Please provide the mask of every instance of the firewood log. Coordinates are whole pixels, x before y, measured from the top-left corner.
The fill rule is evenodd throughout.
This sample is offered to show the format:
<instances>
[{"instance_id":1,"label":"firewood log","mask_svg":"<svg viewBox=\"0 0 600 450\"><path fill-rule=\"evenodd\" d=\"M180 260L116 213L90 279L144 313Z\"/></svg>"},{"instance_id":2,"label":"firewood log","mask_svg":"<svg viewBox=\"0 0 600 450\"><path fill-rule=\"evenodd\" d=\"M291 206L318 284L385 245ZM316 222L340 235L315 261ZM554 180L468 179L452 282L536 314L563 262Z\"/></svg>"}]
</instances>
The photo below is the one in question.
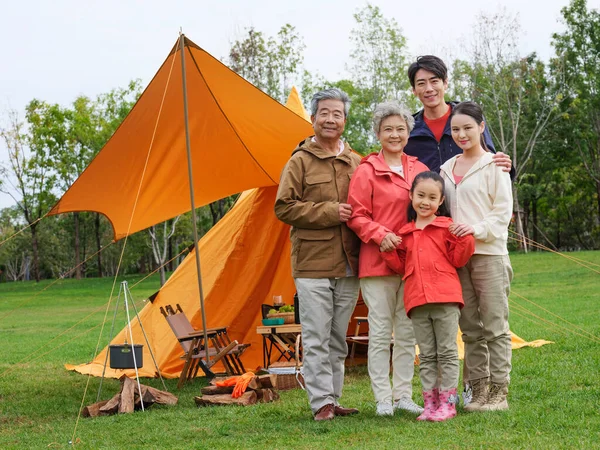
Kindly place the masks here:
<instances>
[{"instance_id":1,"label":"firewood log","mask_svg":"<svg viewBox=\"0 0 600 450\"><path fill-rule=\"evenodd\" d=\"M257 396L255 391L246 391L241 397L237 398L232 398L230 394L208 395L204 395L201 397L194 397L194 400L198 406L221 405L233 405L246 406L254 404L257 402Z\"/></svg>"}]
</instances>

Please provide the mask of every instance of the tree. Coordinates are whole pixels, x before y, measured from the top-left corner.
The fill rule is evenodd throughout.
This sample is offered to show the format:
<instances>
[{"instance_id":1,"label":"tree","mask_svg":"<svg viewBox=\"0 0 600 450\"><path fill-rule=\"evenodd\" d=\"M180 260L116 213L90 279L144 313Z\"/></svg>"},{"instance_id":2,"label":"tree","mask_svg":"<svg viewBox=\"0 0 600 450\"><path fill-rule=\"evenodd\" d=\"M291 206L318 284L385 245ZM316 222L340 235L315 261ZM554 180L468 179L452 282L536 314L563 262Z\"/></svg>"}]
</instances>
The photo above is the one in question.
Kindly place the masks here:
<instances>
[{"instance_id":1,"label":"tree","mask_svg":"<svg viewBox=\"0 0 600 450\"><path fill-rule=\"evenodd\" d=\"M169 243L171 238L175 233L176 229L176 225L181 216L178 216L173 219L168 220L159 225L154 225L149 228L148 231L151 238L151 247L155 262L159 266L160 280L160 286L162 287L166 281L165 270L164 266L169 253Z\"/></svg>"},{"instance_id":2,"label":"tree","mask_svg":"<svg viewBox=\"0 0 600 450\"><path fill-rule=\"evenodd\" d=\"M46 213L55 201L53 190L55 179L52 169L49 144L55 144L51 140L47 140L35 134L29 134L23 122L19 121L17 113L12 110L9 114L9 123L7 127L0 128L0 135L4 141L8 152L8 164L1 168L5 181L2 186L2 191L10 195L23 215L29 227L31 238L34 276L37 282L41 279L40 270L38 229L39 221ZM29 123L35 127L37 118L35 112L38 104L38 100L33 100L27 107L27 112L26 116ZM61 135L56 139L60 141Z\"/></svg>"},{"instance_id":3,"label":"tree","mask_svg":"<svg viewBox=\"0 0 600 450\"><path fill-rule=\"evenodd\" d=\"M569 5L561 10L566 30L562 33L553 33L553 44L556 54L555 64L559 64L565 68L566 77L565 81L568 87L568 107L565 107L563 117L568 122L571 133L567 138L571 148L576 150L595 188L597 208L595 226L600 226L600 11L593 9L588 9L586 0L572 0Z\"/></svg>"},{"instance_id":4,"label":"tree","mask_svg":"<svg viewBox=\"0 0 600 450\"><path fill-rule=\"evenodd\" d=\"M397 22L393 18L387 19L382 13L379 7L369 4L353 15L357 26L351 30L350 39L353 44L351 55L352 61L347 68L352 75L351 79L358 88L365 89L370 93L372 106L387 100L398 100L406 104L410 109L416 109L416 102L411 93L411 87L407 75L408 62L407 43Z\"/></svg>"},{"instance_id":5,"label":"tree","mask_svg":"<svg viewBox=\"0 0 600 450\"><path fill-rule=\"evenodd\" d=\"M286 24L279 31L276 38L264 36L262 32L257 31L252 27L246 29L246 38L233 42L229 54L229 67L248 81L272 97L283 103L289 94L293 82L299 74L300 67L303 62L303 51L305 47L301 38L291 24Z\"/></svg>"},{"instance_id":6,"label":"tree","mask_svg":"<svg viewBox=\"0 0 600 450\"><path fill-rule=\"evenodd\" d=\"M488 127L492 135L496 149L510 155L515 169L515 180L513 190L516 230L521 236L528 237L528 230L523 224L527 221L520 204L518 188L521 178L526 174L532 157L543 141L544 133L558 118L558 107L564 99L560 87L560 71L556 71L553 78L546 67L534 53L525 57L520 56L517 49L520 26L516 16L511 16L502 11L491 15L482 14L478 17L472 49L472 60L468 62L459 61L454 64L457 84L468 91L466 97L479 102L484 108ZM527 249L526 240L522 245Z\"/></svg>"}]
</instances>

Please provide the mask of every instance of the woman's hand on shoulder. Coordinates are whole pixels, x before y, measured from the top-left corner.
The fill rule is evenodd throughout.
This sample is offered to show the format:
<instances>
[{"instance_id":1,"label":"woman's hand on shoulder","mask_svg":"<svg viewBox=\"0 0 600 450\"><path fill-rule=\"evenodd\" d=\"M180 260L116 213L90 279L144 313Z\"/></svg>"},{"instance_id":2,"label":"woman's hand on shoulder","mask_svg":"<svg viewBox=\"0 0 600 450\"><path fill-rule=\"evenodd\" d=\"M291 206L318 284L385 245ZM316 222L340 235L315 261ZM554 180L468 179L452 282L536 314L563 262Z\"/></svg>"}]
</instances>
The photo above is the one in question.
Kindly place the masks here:
<instances>
[{"instance_id":1,"label":"woman's hand on shoulder","mask_svg":"<svg viewBox=\"0 0 600 450\"><path fill-rule=\"evenodd\" d=\"M461 237L474 234L474 229L472 226L467 224L462 224L454 223L449 226L448 230L454 235L458 237Z\"/></svg>"},{"instance_id":2,"label":"woman's hand on shoulder","mask_svg":"<svg viewBox=\"0 0 600 450\"><path fill-rule=\"evenodd\" d=\"M402 238L390 232L385 236L380 245L380 252L390 252L397 249L402 242Z\"/></svg>"}]
</instances>

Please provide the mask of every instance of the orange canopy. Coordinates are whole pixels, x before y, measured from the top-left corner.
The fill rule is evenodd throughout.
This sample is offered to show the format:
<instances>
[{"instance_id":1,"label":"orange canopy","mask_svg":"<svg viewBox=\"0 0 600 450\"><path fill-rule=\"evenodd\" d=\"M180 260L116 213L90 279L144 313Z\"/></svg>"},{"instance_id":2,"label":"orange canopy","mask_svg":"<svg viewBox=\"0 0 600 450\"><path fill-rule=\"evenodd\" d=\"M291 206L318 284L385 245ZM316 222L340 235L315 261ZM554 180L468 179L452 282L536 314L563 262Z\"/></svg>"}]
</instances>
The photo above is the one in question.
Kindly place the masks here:
<instances>
[{"instance_id":1,"label":"orange canopy","mask_svg":"<svg viewBox=\"0 0 600 450\"><path fill-rule=\"evenodd\" d=\"M179 40L130 113L106 145L50 212L54 214L78 211L94 211L104 214L112 224L116 240L190 210L184 115L181 53ZM185 37L185 55L188 110L196 208L250 188L277 185L281 171L291 152L302 139L314 133L310 123L252 85Z\"/></svg>"}]
</instances>

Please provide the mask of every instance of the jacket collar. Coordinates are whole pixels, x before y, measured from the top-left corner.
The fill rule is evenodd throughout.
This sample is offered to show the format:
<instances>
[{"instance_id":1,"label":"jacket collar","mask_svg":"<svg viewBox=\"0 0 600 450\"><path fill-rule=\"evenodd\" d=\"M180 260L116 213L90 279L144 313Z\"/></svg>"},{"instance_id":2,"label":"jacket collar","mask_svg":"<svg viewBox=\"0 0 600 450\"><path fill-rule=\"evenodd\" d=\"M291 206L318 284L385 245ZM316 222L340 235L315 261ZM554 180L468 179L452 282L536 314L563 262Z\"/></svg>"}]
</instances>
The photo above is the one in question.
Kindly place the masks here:
<instances>
[{"instance_id":1,"label":"jacket collar","mask_svg":"<svg viewBox=\"0 0 600 450\"><path fill-rule=\"evenodd\" d=\"M453 222L451 218L443 216L437 216L432 223L431 223L426 227L448 228ZM423 231L416 227L416 222L414 221L409 222L400 229L398 233L401 235L407 235L412 233L416 231Z\"/></svg>"},{"instance_id":2,"label":"jacket collar","mask_svg":"<svg viewBox=\"0 0 600 450\"><path fill-rule=\"evenodd\" d=\"M352 152L352 150L347 142L343 141L344 146L344 150L339 155L334 155L330 152L325 150L315 141L312 140L314 136L310 136L301 142L300 142L298 146L292 153L293 154L300 151L305 151L311 154L320 159L325 159L335 157L349 163L352 161L350 155Z\"/></svg>"},{"instance_id":3,"label":"jacket collar","mask_svg":"<svg viewBox=\"0 0 600 450\"><path fill-rule=\"evenodd\" d=\"M418 159L414 156L410 156L405 153L401 155L404 172L404 177L402 177L392 170L385 161L382 149L379 152L368 155L361 161L361 164L368 164L372 166L377 176L387 176L396 184L409 190L414 176L415 164Z\"/></svg>"},{"instance_id":4,"label":"jacket collar","mask_svg":"<svg viewBox=\"0 0 600 450\"><path fill-rule=\"evenodd\" d=\"M414 114L415 124L413 129L410 134L410 137L434 137L432 132L425 122L424 117L424 109L422 109ZM448 120L445 125L444 129L443 134L451 136L451 127L450 120ZM459 103L454 101L446 102L452 109Z\"/></svg>"},{"instance_id":5,"label":"jacket collar","mask_svg":"<svg viewBox=\"0 0 600 450\"><path fill-rule=\"evenodd\" d=\"M464 176L463 179L471 176L483 168L490 164L494 164L493 159L493 153L489 152L485 152L479 159L468 171ZM453 170L457 159L462 156L460 154L458 157L450 159L444 163L440 169L440 172L443 172L454 183L454 177L452 176Z\"/></svg>"}]
</instances>

